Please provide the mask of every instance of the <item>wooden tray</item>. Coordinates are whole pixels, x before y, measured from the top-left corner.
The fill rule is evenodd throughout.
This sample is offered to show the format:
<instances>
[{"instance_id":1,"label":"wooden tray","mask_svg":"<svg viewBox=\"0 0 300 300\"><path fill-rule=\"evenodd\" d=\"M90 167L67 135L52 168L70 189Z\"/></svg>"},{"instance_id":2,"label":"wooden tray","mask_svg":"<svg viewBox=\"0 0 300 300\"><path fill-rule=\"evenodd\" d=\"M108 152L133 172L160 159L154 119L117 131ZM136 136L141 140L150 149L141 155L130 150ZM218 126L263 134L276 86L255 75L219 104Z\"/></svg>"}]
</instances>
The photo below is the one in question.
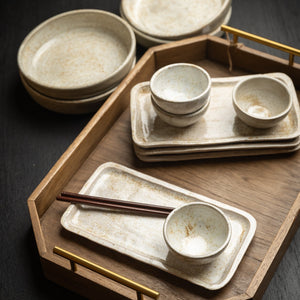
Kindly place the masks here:
<instances>
[{"instance_id":1,"label":"wooden tray","mask_svg":"<svg viewBox=\"0 0 300 300\"><path fill-rule=\"evenodd\" d=\"M28 199L28 205L41 261L46 277L63 286L90 298L112 299L135 298L135 292L102 276L80 266L75 270L70 268L69 261L53 253L53 247L58 246L159 292L161 299L230 299L240 299L259 298L263 293L299 224L300 198L298 194L300 190L300 152L260 157L228 158L179 162L149 163L141 161L135 156L131 137L129 100L131 88L139 82L147 81L157 69L167 64L178 62L196 63L207 69L212 77L234 76L254 73L283 72L291 77L297 90L298 100L300 95L300 66L296 64L288 65L286 61L243 46L230 47L233 71L228 70L228 41L215 37L202 36L149 49L112 95L95 115L50 171ZM59 221L68 204L55 201L56 195L63 190L78 192L98 166L110 160L191 191L247 211L257 220L257 229L253 240L231 281L222 290L210 291L153 267L121 254L64 230Z\"/></svg>"}]
</instances>

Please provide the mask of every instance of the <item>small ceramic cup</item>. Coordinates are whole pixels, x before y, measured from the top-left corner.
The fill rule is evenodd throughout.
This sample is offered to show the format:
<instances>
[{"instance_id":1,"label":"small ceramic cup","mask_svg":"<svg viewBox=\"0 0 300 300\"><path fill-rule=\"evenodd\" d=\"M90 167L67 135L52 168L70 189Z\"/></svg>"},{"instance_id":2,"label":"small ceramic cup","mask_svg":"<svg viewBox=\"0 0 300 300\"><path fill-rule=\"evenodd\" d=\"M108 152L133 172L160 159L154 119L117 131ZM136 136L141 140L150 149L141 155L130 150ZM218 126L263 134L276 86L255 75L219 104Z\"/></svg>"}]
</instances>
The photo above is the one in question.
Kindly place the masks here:
<instances>
[{"instance_id":1,"label":"small ceramic cup","mask_svg":"<svg viewBox=\"0 0 300 300\"><path fill-rule=\"evenodd\" d=\"M259 75L246 79L245 79L237 83L233 90L233 106L238 117L245 123L250 126L257 128L269 128L276 125L288 115L292 105L292 101L290 93L286 85L281 80L264 75Z\"/></svg>"},{"instance_id":2,"label":"small ceramic cup","mask_svg":"<svg viewBox=\"0 0 300 300\"><path fill-rule=\"evenodd\" d=\"M204 264L209 263L216 259L226 248L229 243L231 236L231 226L229 221L225 214L218 208L210 204L198 202L192 202L179 207L175 209L169 214L164 223L163 232L165 241L170 250L176 257L184 262L196 264Z\"/></svg>"},{"instance_id":3,"label":"small ceramic cup","mask_svg":"<svg viewBox=\"0 0 300 300\"><path fill-rule=\"evenodd\" d=\"M194 64L182 63L176 63L164 67L155 72L150 81L150 88L153 99L158 106L165 111L174 114L188 114L197 111L206 104L209 98L211 89L211 79L209 74L202 68Z\"/></svg>"},{"instance_id":4,"label":"small ceramic cup","mask_svg":"<svg viewBox=\"0 0 300 300\"><path fill-rule=\"evenodd\" d=\"M203 106L198 110L192 113L186 114L175 114L164 111L163 109L159 107L152 97L151 98L151 99L153 107L159 118L169 125L176 127L186 127L196 123L207 110L209 106L210 102L210 97L206 102L204 106Z\"/></svg>"}]
</instances>

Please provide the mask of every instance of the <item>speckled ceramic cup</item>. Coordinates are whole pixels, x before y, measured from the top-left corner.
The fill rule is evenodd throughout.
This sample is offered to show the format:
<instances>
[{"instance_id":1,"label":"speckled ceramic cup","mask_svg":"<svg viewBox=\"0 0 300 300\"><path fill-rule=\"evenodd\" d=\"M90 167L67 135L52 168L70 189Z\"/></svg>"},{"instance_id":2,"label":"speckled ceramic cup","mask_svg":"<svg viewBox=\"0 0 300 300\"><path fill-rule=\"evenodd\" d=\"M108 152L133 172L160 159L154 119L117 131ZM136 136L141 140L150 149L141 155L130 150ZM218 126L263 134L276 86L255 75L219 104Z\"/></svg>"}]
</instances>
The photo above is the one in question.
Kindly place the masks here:
<instances>
[{"instance_id":1,"label":"speckled ceramic cup","mask_svg":"<svg viewBox=\"0 0 300 300\"><path fill-rule=\"evenodd\" d=\"M150 81L150 88L153 99L158 106L165 111L174 114L186 114L193 113L197 111L206 104L209 98L211 89L211 79L208 73L202 68L194 64L182 63L176 63L164 67L155 72Z\"/></svg>"},{"instance_id":2,"label":"speckled ceramic cup","mask_svg":"<svg viewBox=\"0 0 300 300\"><path fill-rule=\"evenodd\" d=\"M263 75L257 75L239 82L233 89L233 106L237 115L243 122L252 127L259 128L269 128L274 126L286 117L290 110L292 105L292 101L290 93L286 85L281 80Z\"/></svg>"},{"instance_id":3,"label":"speckled ceramic cup","mask_svg":"<svg viewBox=\"0 0 300 300\"><path fill-rule=\"evenodd\" d=\"M151 99L153 107L159 118L169 125L176 127L186 127L190 126L198 121L207 110L209 106L210 102L210 98L205 104L205 105L195 112L187 114L173 114L165 111L158 106L153 99L152 97Z\"/></svg>"},{"instance_id":4,"label":"speckled ceramic cup","mask_svg":"<svg viewBox=\"0 0 300 300\"><path fill-rule=\"evenodd\" d=\"M185 262L196 264L204 264L209 263L216 259L226 248L231 238L231 225L225 214L219 209L213 205L199 202L193 202L179 207L172 211L165 220L163 231L165 241L172 253Z\"/></svg>"}]
</instances>

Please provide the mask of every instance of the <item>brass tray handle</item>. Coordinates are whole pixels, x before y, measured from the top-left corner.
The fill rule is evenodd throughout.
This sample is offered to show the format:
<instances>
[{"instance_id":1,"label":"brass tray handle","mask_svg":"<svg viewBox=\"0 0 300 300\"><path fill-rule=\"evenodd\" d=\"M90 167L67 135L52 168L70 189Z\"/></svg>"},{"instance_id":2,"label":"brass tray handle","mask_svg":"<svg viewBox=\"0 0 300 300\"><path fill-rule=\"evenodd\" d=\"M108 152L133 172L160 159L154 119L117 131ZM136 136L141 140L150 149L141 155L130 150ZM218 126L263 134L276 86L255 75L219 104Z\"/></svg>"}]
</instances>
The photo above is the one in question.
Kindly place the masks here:
<instances>
[{"instance_id":1,"label":"brass tray handle","mask_svg":"<svg viewBox=\"0 0 300 300\"><path fill-rule=\"evenodd\" d=\"M238 40L238 37L247 38L245 39L251 40L270 47L289 53L289 65L292 66L294 62L294 56L300 56L300 50L280 43L249 33L226 25L222 25L221 28L222 31L227 32L233 35L233 43L236 44Z\"/></svg>"},{"instance_id":2,"label":"brass tray handle","mask_svg":"<svg viewBox=\"0 0 300 300\"><path fill-rule=\"evenodd\" d=\"M154 299L158 299L159 293L155 291L122 276L91 262L76 255L59 247L55 246L53 249L53 253L70 260L71 270L76 273L77 269L76 263L106 277L126 286L135 290L137 294L137 300L143 300L143 294Z\"/></svg>"}]
</instances>

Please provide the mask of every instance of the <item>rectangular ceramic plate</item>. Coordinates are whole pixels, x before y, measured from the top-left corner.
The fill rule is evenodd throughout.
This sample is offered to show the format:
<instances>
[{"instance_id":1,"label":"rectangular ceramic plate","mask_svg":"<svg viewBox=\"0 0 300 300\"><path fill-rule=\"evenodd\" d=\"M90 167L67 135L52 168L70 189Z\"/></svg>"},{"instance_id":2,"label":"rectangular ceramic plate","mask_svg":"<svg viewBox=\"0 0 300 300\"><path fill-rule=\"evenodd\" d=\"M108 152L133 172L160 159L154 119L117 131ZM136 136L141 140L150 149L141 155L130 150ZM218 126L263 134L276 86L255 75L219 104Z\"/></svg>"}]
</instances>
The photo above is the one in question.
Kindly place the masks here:
<instances>
[{"instance_id":1,"label":"rectangular ceramic plate","mask_svg":"<svg viewBox=\"0 0 300 300\"><path fill-rule=\"evenodd\" d=\"M136 152L146 155L154 155L177 154L181 154L205 152L220 151L243 150L252 150L254 151L260 149L293 149L300 144L300 137L294 139L283 141L273 142L275 141L255 143L251 143L225 144L217 147L211 146L205 146L175 147L166 147L158 148L160 147L148 148L144 148L134 145Z\"/></svg>"},{"instance_id":2,"label":"rectangular ceramic plate","mask_svg":"<svg viewBox=\"0 0 300 300\"><path fill-rule=\"evenodd\" d=\"M287 117L275 127L268 129L256 129L246 125L237 118L232 103L232 91L237 82L242 79L253 76L251 75L221 78L215 78L212 80L211 101L210 105L207 111L200 120L191 126L184 128L177 128L169 125L160 120L152 107L150 96L150 91L148 83L143 83L134 87L131 92L131 119L132 137L134 142L137 146L142 148L165 147L214 146L217 152L219 145L231 143L237 144L236 149L238 149L240 143L247 143L273 141L281 141L299 137L300 132L299 113L299 105L293 82L286 74L280 73L269 73L268 75L279 79L286 83L292 95L293 105L291 110Z\"/></svg>"},{"instance_id":3,"label":"rectangular ceramic plate","mask_svg":"<svg viewBox=\"0 0 300 300\"><path fill-rule=\"evenodd\" d=\"M230 157L257 156L264 155L268 155L288 153L294 152L300 149L300 145L295 146L284 148L272 148L262 149L248 150L244 150L236 149L238 150L218 151L205 152L191 153L183 153L185 154L180 153L155 155L149 154L144 154L141 149L137 150L135 146L135 152L138 158L143 161L148 162L174 161L179 161L201 159L219 158Z\"/></svg>"},{"instance_id":4,"label":"rectangular ceramic plate","mask_svg":"<svg viewBox=\"0 0 300 300\"><path fill-rule=\"evenodd\" d=\"M256 229L256 221L249 213L198 194L186 190L115 163L108 162L102 165L97 169L82 188L81 193L99 196L177 207L188 202L199 201L210 203L219 207L228 217L231 223L232 231L232 237L228 246L218 259L210 264L199 266L179 264L170 254L163 238L163 228L164 218L122 212L114 210L96 208L83 205L70 205L61 218L61 223L64 228L70 231L93 241L163 270L193 283L212 290L221 288L229 282L235 272L253 237Z\"/></svg>"}]
</instances>

